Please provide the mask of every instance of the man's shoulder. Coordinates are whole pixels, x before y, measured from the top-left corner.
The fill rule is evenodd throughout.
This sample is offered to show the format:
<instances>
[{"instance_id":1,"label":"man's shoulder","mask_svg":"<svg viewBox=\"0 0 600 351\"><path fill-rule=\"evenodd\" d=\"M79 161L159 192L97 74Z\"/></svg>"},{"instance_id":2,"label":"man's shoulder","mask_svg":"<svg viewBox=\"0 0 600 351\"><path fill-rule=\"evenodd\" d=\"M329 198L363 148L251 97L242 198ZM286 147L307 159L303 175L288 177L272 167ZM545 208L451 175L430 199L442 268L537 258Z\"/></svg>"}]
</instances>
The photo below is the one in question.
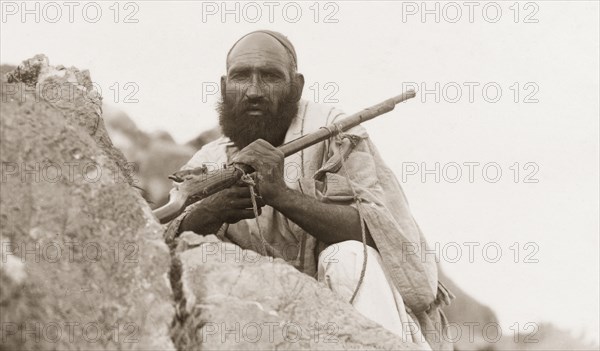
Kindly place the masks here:
<instances>
[{"instance_id":1,"label":"man's shoulder","mask_svg":"<svg viewBox=\"0 0 600 351\"><path fill-rule=\"evenodd\" d=\"M305 126L304 131L306 133L312 132L322 127L339 121L339 120L347 115L343 110L336 106L331 104L316 103L308 100L300 100L304 108L300 110L304 112L303 121ZM347 131L347 133L356 135L362 138L368 137L368 134L366 130L362 125L358 125Z\"/></svg>"},{"instance_id":2,"label":"man's shoulder","mask_svg":"<svg viewBox=\"0 0 600 351\"><path fill-rule=\"evenodd\" d=\"M233 142L227 137L221 134L218 138L203 145L198 151L205 149L210 149L223 148L228 145L233 145Z\"/></svg>"},{"instance_id":3,"label":"man's shoulder","mask_svg":"<svg viewBox=\"0 0 600 351\"><path fill-rule=\"evenodd\" d=\"M334 105L314 102L309 100L302 99L300 102L299 114L303 121L305 131L313 131L325 125L331 124L346 114L341 109Z\"/></svg>"},{"instance_id":4,"label":"man's shoulder","mask_svg":"<svg viewBox=\"0 0 600 351\"><path fill-rule=\"evenodd\" d=\"M344 114L343 110L337 106L332 104L318 103L305 99L299 101L304 108L304 112L312 117L327 118L331 122L338 117Z\"/></svg>"}]
</instances>

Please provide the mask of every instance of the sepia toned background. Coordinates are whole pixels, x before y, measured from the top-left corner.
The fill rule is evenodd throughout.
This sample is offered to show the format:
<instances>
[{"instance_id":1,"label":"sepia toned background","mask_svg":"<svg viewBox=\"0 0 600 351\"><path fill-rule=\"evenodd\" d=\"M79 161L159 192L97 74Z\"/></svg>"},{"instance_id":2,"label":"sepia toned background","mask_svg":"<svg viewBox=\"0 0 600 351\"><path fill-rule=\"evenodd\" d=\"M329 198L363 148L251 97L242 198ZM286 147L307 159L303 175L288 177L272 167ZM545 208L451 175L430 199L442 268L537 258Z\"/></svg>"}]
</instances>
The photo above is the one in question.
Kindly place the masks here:
<instances>
[{"instance_id":1,"label":"sepia toned background","mask_svg":"<svg viewBox=\"0 0 600 351\"><path fill-rule=\"evenodd\" d=\"M219 93L213 90L224 72L226 52L240 36L254 29L272 29L286 34L297 48L299 69L306 78L304 99L335 105L350 113L417 86L417 97L365 126L404 187L416 219L440 257L441 268L464 290L494 310L506 334L517 328L527 333L526 323L549 322L584 340L599 342L598 218L599 4L592 1L491 2L479 2L471 15L463 1L449 7L440 2L298 2L283 9L287 3L278 3L269 17L269 7L260 1L248 8L242 3L228 3L226 10L220 2L152 1L118 5L118 19L113 2L98 2L103 13L94 24L77 7L70 22L66 8L58 19L50 9L37 20L32 16L11 15L4 0L3 9L0 63L14 65L38 53L45 53L52 63L89 69L93 80L101 89L107 111L123 111L145 132L166 131L177 143L185 143L218 125L214 109Z\"/></svg>"}]
</instances>

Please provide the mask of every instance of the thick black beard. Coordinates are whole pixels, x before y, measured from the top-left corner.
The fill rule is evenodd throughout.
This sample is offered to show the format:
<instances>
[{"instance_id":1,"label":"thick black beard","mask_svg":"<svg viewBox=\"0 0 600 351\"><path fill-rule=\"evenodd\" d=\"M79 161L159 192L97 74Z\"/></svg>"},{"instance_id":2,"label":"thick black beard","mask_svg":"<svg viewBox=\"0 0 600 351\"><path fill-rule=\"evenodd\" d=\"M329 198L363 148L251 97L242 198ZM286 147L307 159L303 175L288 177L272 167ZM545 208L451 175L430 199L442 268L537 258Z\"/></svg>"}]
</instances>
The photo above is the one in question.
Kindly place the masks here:
<instances>
[{"instance_id":1,"label":"thick black beard","mask_svg":"<svg viewBox=\"0 0 600 351\"><path fill-rule=\"evenodd\" d=\"M217 104L217 110L219 114L219 121L223 134L231 139L237 147L241 149L258 139L263 139L274 146L278 146L282 144L288 129L293 119L298 113L299 105L298 101L284 98L276 111L275 111L267 105L266 114L260 117L246 116L244 112L248 103L244 101L238 104L225 100L220 100Z\"/></svg>"}]
</instances>

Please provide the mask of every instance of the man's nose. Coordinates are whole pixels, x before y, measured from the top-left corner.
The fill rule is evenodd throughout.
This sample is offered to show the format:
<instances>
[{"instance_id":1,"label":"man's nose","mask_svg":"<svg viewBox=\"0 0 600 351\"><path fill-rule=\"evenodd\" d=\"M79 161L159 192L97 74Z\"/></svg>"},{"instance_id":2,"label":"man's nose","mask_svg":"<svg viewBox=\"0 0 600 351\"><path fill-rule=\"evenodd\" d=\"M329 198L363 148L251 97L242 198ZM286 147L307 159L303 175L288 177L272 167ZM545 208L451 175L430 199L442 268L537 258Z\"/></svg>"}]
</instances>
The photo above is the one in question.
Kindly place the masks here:
<instances>
[{"instance_id":1,"label":"man's nose","mask_svg":"<svg viewBox=\"0 0 600 351\"><path fill-rule=\"evenodd\" d=\"M246 95L250 100L264 97L263 89L260 85L257 75L253 75L252 80L246 90Z\"/></svg>"}]
</instances>

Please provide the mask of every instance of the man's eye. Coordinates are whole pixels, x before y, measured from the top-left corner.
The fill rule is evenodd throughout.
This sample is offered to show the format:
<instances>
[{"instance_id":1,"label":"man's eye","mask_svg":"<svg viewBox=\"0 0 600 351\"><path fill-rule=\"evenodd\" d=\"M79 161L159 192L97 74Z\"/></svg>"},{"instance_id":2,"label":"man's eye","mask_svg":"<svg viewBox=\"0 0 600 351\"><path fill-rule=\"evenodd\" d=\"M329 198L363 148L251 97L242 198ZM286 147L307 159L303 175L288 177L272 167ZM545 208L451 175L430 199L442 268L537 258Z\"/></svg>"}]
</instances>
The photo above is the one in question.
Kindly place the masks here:
<instances>
[{"instance_id":1,"label":"man's eye","mask_svg":"<svg viewBox=\"0 0 600 351\"><path fill-rule=\"evenodd\" d=\"M277 74L272 72L266 72L264 75L265 78L270 79L278 79L281 77Z\"/></svg>"},{"instance_id":2,"label":"man's eye","mask_svg":"<svg viewBox=\"0 0 600 351\"><path fill-rule=\"evenodd\" d=\"M230 79L237 80L243 79L247 77L247 75L242 73L234 73L230 75Z\"/></svg>"}]
</instances>

